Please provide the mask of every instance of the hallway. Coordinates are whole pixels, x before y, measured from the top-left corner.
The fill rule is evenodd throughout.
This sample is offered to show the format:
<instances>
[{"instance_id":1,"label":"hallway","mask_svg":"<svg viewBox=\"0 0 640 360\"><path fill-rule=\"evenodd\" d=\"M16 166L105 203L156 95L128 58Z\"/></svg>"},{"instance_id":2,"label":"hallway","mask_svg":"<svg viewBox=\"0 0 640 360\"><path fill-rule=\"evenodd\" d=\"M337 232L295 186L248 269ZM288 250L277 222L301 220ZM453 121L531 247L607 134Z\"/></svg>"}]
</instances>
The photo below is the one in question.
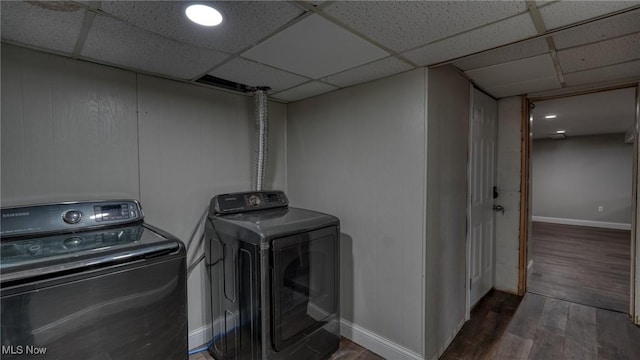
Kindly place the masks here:
<instances>
[{"instance_id":1,"label":"hallway","mask_svg":"<svg viewBox=\"0 0 640 360\"><path fill-rule=\"evenodd\" d=\"M533 271L529 277L527 287L529 292L548 296L590 306L627 313L629 312L630 281L630 231L537 222L533 222L533 254L529 257L533 259Z\"/></svg>"}]
</instances>

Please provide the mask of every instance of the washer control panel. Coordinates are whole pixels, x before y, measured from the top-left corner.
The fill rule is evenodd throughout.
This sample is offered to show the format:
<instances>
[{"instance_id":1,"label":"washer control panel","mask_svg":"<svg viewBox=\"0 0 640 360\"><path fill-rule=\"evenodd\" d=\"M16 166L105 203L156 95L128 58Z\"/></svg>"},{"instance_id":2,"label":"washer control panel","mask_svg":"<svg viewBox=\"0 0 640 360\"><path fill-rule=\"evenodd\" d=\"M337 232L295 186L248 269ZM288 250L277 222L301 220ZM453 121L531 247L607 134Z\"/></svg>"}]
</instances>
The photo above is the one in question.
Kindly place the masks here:
<instances>
[{"instance_id":1,"label":"washer control panel","mask_svg":"<svg viewBox=\"0 0 640 360\"><path fill-rule=\"evenodd\" d=\"M1 208L1 224L0 237L7 237L22 236L46 233L74 232L90 228L123 224L143 220L143 214L139 202L132 200L117 200L111 201L74 202L9 208Z\"/></svg>"},{"instance_id":2,"label":"washer control panel","mask_svg":"<svg viewBox=\"0 0 640 360\"><path fill-rule=\"evenodd\" d=\"M217 214L230 214L251 211L283 207L288 207L288 200L283 191L257 191L255 192L242 192L217 195L212 199L210 208Z\"/></svg>"}]
</instances>

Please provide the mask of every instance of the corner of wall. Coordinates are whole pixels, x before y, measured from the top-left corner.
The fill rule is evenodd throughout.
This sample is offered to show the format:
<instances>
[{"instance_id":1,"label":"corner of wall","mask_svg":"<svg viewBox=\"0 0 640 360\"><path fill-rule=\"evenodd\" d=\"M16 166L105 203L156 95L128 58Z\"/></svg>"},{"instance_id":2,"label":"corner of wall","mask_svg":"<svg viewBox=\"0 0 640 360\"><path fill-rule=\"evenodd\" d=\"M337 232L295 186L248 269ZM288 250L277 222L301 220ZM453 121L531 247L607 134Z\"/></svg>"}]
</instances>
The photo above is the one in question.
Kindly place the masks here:
<instances>
[{"instance_id":1,"label":"corner of wall","mask_svg":"<svg viewBox=\"0 0 640 360\"><path fill-rule=\"evenodd\" d=\"M522 116L521 97L511 97L498 100L498 149L497 172L497 185L501 200L501 204L505 209L504 214L496 217L496 252L495 285L496 289L513 293L518 293L520 234L520 196L521 174L521 122Z\"/></svg>"},{"instance_id":2,"label":"corner of wall","mask_svg":"<svg viewBox=\"0 0 640 360\"><path fill-rule=\"evenodd\" d=\"M428 103L429 91L428 80L429 70L425 66L423 69L424 93L424 139L423 144L424 168L422 186L423 184L422 225L422 269L421 269L423 277L422 286L422 313L421 336L422 340L421 349L425 358L427 357L426 350L427 346L426 337L427 305L427 265L427 206L428 194L427 190L428 162L428 155L427 151L428 147L428 110L429 108Z\"/></svg>"}]
</instances>

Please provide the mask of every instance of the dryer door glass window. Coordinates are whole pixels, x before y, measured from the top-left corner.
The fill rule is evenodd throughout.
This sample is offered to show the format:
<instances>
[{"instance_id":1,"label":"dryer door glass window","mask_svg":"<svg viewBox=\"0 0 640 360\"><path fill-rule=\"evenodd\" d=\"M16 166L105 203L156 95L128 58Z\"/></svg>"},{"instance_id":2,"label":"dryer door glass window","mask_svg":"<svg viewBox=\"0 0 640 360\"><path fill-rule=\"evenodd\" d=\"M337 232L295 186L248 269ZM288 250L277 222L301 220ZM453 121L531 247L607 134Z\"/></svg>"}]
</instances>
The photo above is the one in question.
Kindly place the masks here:
<instances>
[{"instance_id":1,"label":"dryer door glass window","mask_svg":"<svg viewBox=\"0 0 640 360\"><path fill-rule=\"evenodd\" d=\"M277 351L283 350L288 345L325 324L331 315L337 313L338 279L338 235L336 226L274 240L272 264L274 277L272 293L273 297L272 305L273 315L273 343Z\"/></svg>"}]
</instances>

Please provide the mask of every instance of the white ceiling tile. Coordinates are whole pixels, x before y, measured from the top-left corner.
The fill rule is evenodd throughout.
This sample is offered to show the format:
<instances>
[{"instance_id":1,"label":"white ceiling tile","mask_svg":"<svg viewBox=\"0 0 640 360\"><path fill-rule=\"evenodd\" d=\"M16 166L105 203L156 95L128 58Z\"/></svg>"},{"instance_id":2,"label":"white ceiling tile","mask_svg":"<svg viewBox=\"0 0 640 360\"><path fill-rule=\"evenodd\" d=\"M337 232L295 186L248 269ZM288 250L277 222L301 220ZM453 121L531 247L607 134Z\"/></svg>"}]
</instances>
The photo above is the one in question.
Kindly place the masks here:
<instances>
[{"instance_id":1,"label":"white ceiling tile","mask_svg":"<svg viewBox=\"0 0 640 360\"><path fill-rule=\"evenodd\" d=\"M318 15L312 15L289 27L244 53L242 56L256 61L316 79L352 68L381 58L389 55L387 52L358 37L338 26L324 19Z\"/></svg>"},{"instance_id":2,"label":"white ceiling tile","mask_svg":"<svg viewBox=\"0 0 640 360\"><path fill-rule=\"evenodd\" d=\"M272 95L273 98L286 101L295 101L329 92L337 89L336 87L316 81L313 81L294 88L278 93Z\"/></svg>"},{"instance_id":3,"label":"white ceiling tile","mask_svg":"<svg viewBox=\"0 0 640 360\"><path fill-rule=\"evenodd\" d=\"M398 73L414 68L410 65L394 57L387 57L387 58L365 65L323 78L323 80L329 83L342 87L346 87L352 85L386 77Z\"/></svg>"},{"instance_id":4,"label":"white ceiling tile","mask_svg":"<svg viewBox=\"0 0 640 360\"><path fill-rule=\"evenodd\" d=\"M44 49L67 53L72 53L80 32L85 13L84 9L81 5L68 2L34 2L2 1L0 10L1 16L1 39L20 43Z\"/></svg>"},{"instance_id":5,"label":"white ceiling tile","mask_svg":"<svg viewBox=\"0 0 640 360\"><path fill-rule=\"evenodd\" d=\"M251 86L268 86L275 92L290 88L308 81L308 79L300 76L247 60L240 58L236 58L209 73L211 75L220 78Z\"/></svg>"},{"instance_id":6,"label":"white ceiling tile","mask_svg":"<svg viewBox=\"0 0 640 360\"><path fill-rule=\"evenodd\" d=\"M558 56L563 72L569 73L619 63L633 59L640 59L640 33L636 33L606 41L591 44L564 50L558 51Z\"/></svg>"},{"instance_id":7,"label":"white ceiling tile","mask_svg":"<svg viewBox=\"0 0 640 360\"><path fill-rule=\"evenodd\" d=\"M346 2L339 1L324 9L326 13L359 32L398 52L410 49L489 23L515 15L526 10L526 3L522 1L373 1L362 1Z\"/></svg>"},{"instance_id":8,"label":"white ceiling tile","mask_svg":"<svg viewBox=\"0 0 640 360\"><path fill-rule=\"evenodd\" d=\"M628 62L600 68L567 74L565 74L565 79L568 86L572 86L581 85L618 80L628 79L632 79L640 77L640 60L636 60Z\"/></svg>"},{"instance_id":9,"label":"white ceiling tile","mask_svg":"<svg viewBox=\"0 0 640 360\"><path fill-rule=\"evenodd\" d=\"M451 37L446 39L402 54L419 65L425 66L486 50L530 37L536 35L535 27L531 18L528 14L524 14L494 23L472 31Z\"/></svg>"},{"instance_id":10,"label":"white ceiling tile","mask_svg":"<svg viewBox=\"0 0 640 360\"><path fill-rule=\"evenodd\" d=\"M556 76L550 76L552 77L536 78L516 83L512 83L489 87L485 89L487 91L495 97L500 98L511 96L526 94L534 92L552 90L562 88Z\"/></svg>"},{"instance_id":11,"label":"white ceiling tile","mask_svg":"<svg viewBox=\"0 0 640 360\"><path fill-rule=\"evenodd\" d=\"M623 9L638 5L640 1L560 1L553 2L539 8L543 20L547 29L552 29L567 25L599 16Z\"/></svg>"},{"instance_id":12,"label":"white ceiling tile","mask_svg":"<svg viewBox=\"0 0 640 360\"><path fill-rule=\"evenodd\" d=\"M181 79L191 79L207 71L214 66L226 59L227 55L215 51L181 43L126 24L118 20L104 16L97 16L88 34L81 56L90 59L105 63Z\"/></svg>"},{"instance_id":13,"label":"white ceiling tile","mask_svg":"<svg viewBox=\"0 0 640 360\"><path fill-rule=\"evenodd\" d=\"M191 22L184 15L184 9L193 2L171 1L104 1L101 5L102 10L136 26L167 37L184 42L229 53L235 53L256 43L290 21L301 15L304 11L291 2L279 1L224 1L208 2L222 13L224 21L219 26L211 27L204 27Z\"/></svg>"},{"instance_id":14,"label":"white ceiling tile","mask_svg":"<svg viewBox=\"0 0 640 360\"><path fill-rule=\"evenodd\" d=\"M640 32L640 9L597 21L564 31L552 35L557 49L561 49L603 40L637 32Z\"/></svg>"},{"instance_id":15,"label":"white ceiling tile","mask_svg":"<svg viewBox=\"0 0 640 360\"><path fill-rule=\"evenodd\" d=\"M465 72L472 80L495 96L501 97L558 88L561 86L557 78L552 58L549 54L545 54L534 57L467 71Z\"/></svg>"},{"instance_id":16,"label":"white ceiling tile","mask_svg":"<svg viewBox=\"0 0 640 360\"><path fill-rule=\"evenodd\" d=\"M549 51L545 38L536 38L531 40L522 42L483 52L479 54L473 55L454 62L455 66L463 70L468 70L526 58L543 54Z\"/></svg>"}]
</instances>

